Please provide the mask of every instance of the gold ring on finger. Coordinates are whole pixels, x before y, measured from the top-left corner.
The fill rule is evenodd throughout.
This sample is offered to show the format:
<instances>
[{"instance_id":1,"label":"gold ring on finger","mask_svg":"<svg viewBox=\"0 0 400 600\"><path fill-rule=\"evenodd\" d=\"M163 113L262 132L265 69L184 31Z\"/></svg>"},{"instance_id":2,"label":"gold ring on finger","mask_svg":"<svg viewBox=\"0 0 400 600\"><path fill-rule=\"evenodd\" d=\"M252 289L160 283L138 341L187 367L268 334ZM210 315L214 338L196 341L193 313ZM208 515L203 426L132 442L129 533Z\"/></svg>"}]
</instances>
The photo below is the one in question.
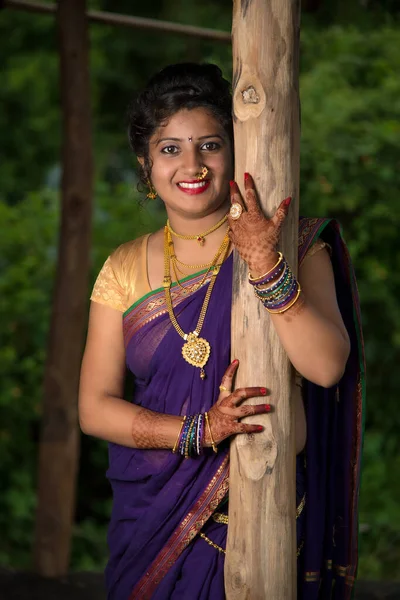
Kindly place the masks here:
<instances>
[{"instance_id":1,"label":"gold ring on finger","mask_svg":"<svg viewBox=\"0 0 400 600\"><path fill-rule=\"evenodd\" d=\"M243 211L241 204L236 202L231 205L230 211L230 215L233 220L235 220L239 219Z\"/></svg>"},{"instance_id":2,"label":"gold ring on finger","mask_svg":"<svg viewBox=\"0 0 400 600\"><path fill-rule=\"evenodd\" d=\"M221 385L219 387L220 392L221 391L229 392L229 391L225 386Z\"/></svg>"}]
</instances>

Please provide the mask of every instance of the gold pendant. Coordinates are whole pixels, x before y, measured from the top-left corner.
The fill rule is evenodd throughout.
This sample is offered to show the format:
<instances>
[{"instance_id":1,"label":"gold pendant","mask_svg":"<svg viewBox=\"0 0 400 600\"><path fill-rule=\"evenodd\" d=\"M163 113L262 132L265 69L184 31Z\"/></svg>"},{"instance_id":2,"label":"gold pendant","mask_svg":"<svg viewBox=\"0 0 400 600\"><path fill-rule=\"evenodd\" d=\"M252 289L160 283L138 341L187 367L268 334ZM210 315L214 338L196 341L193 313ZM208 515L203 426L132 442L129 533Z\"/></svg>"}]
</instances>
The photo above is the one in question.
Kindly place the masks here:
<instances>
[{"instance_id":1,"label":"gold pendant","mask_svg":"<svg viewBox=\"0 0 400 600\"><path fill-rule=\"evenodd\" d=\"M211 350L210 344L203 338L198 337L195 333L188 334L186 343L182 346L182 357L193 366L201 369L200 376L203 380L205 377L204 366L205 366L209 358Z\"/></svg>"}]
</instances>

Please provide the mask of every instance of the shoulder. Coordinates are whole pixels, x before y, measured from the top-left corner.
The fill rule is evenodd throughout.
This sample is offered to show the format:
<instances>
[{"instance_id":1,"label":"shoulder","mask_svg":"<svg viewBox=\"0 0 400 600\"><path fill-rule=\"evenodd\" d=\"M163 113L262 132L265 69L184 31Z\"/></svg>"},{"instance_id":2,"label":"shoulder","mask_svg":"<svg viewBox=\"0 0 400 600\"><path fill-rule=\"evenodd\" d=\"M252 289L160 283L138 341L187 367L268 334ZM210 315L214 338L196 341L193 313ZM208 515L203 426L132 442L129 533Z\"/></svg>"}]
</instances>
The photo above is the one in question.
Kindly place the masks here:
<instances>
[{"instance_id":1,"label":"shoulder","mask_svg":"<svg viewBox=\"0 0 400 600\"><path fill-rule=\"evenodd\" d=\"M109 258L111 264L117 275L121 275L120 270L124 271L128 265L130 266L139 259L146 246L147 240L150 234L146 234L135 239L125 242L116 248L111 254Z\"/></svg>"},{"instance_id":2,"label":"shoulder","mask_svg":"<svg viewBox=\"0 0 400 600\"><path fill-rule=\"evenodd\" d=\"M129 305L132 287L137 288L137 282L145 279L146 269L146 248L147 240L150 234L147 234L134 240L129 241L122 244L114 250L105 262L96 280L91 296L91 300L99 303L104 304L123 312Z\"/></svg>"},{"instance_id":3,"label":"shoulder","mask_svg":"<svg viewBox=\"0 0 400 600\"><path fill-rule=\"evenodd\" d=\"M331 255L331 247L325 238L326 238L326 232L332 228L336 229L338 225L336 221L330 218L322 217L300 217L299 221L298 252L299 264L303 263L304 259L309 258L321 250L325 250Z\"/></svg>"}]
</instances>

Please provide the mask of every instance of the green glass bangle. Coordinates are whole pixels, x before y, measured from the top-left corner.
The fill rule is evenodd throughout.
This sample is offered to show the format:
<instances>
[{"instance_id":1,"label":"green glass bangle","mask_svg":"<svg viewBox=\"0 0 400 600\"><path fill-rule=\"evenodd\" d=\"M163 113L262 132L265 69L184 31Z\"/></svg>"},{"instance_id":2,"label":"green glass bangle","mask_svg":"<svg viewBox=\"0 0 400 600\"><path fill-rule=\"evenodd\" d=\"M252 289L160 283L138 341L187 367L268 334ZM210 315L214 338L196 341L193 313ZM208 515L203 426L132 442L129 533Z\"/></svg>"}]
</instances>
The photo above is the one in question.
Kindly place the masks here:
<instances>
[{"instance_id":1,"label":"green glass bangle","mask_svg":"<svg viewBox=\"0 0 400 600\"><path fill-rule=\"evenodd\" d=\"M261 301L266 302L274 302L279 303L281 300L282 302L293 285L295 278L292 276L290 279L281 290L274 293L275 294L266 295L262 294L258 291L256 291L256 295Z\"/></svg>"},{"instance_id":2,"label":"green glass bangle","mask_svg":"<svg viewBox=\"0 0 400 600\"><path fill-rule=\"evenodd\" d=\"M278 293L281 288L286 285L289 279L289 278L293 276L293 274L289 267L288 266L287 271L285 277L283 281L278 287L271 291L268 288L264 290L260 290L257 286L255 288L259 294L266 298L271 297Z\"/></svg>"}]
</instances>

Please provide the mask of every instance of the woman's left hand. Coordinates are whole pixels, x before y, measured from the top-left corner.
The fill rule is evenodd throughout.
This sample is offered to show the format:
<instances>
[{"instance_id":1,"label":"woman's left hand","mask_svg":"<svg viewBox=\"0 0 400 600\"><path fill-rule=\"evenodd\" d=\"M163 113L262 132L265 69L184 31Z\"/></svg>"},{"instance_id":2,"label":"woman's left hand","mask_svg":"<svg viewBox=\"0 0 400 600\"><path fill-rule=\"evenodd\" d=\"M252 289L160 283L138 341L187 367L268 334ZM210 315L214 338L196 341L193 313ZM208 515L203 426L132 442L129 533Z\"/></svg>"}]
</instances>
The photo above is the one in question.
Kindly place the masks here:
<instances>
[{"instance_id":1,"label":"woman's left hand","mask_svg":"<svg viewBox=\"0 0 400 600\"><path fill-rule=\"evenodd\" d=\"M230 230L229 234L231 241L239 253L242 259L246 262L253 277L259 277L271 269L277 263L277 247L282 226L288 212L291 198L287 198L281 202L273 217L269 220L263 213L260 206L252 177L246 172L244 185L245 189L245 197L244 200L235 181L231 181L231 204L240 204L242 212L239 218L234 220L229 213L228 218Z\"/></svg>"}]
</instances>

